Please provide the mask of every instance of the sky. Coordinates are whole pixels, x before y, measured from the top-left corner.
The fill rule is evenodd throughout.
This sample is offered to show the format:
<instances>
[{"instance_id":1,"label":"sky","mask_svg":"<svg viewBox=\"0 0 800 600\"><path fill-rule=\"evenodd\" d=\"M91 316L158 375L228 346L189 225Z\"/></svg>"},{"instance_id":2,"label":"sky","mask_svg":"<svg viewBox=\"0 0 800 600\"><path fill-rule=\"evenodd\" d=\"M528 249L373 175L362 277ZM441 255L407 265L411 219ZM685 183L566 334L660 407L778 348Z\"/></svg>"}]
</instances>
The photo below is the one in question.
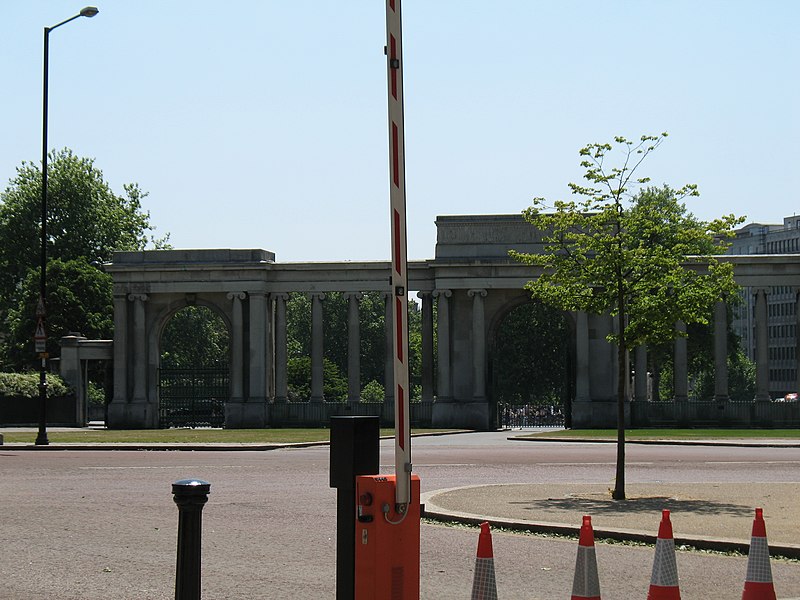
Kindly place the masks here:
<instances>
[{"instance_id":1,"label":"sky","mask_svg":"<svg viewBox=\"0 0 800 600\"><path fill-rule=\"evenodd\" d=\"M701 196L686 203L694 214L706 220L734 212L750 222L777 223L798 211L800 182L800 38L796 33L800 3L790 0L555 0L402 0L403 19L408 257L414 259L434 258L437 215L518 214L537 196L552 200L569 198L568 182L581 182L578 150L588 143L667 132L669 137L641 168L654 184L698 184ZM390 246L384 2L376 0L240 0L231 3L201 0L95 0L99 15L70 22L50 33L49 145L92 158L113 190L121 194L125 183L136 182L149 194L142 202L160 236L168 233L175 248L261 248L275 252L277 261L389 260ZM0 27L0 187L5 188L22 161L41 161L42 30L78 13L84 5L63 0L2 1Z\"/></svg>"}]
</instances>

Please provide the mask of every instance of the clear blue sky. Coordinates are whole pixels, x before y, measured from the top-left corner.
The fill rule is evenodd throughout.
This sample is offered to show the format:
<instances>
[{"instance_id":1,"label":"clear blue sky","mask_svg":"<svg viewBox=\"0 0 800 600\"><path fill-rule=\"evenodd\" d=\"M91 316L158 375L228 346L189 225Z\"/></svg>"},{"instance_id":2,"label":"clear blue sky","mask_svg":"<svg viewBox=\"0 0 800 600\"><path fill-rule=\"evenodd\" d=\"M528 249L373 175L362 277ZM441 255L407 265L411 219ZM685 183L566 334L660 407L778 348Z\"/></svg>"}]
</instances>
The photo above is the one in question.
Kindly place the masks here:
<instances>
[{"instance_id":1,"label":"clear blue sky","mask_svg":"<svg viewBox=\"0 0 800 600\"><path fill-rule=\"evenodd\" d=\"M690 200L689 209L705 220L733 211L750 221L775 222L798 211L800 182L800 35L800 1L670 1L403 0L409 258L433 258L436 215L521 212L535 195L553 199L568 195L567 182L581 179L577 150L587 143L668 131L671 136L644 167L654 183L698 183L702 197ZM134 181L150 194L144 204L160 234L170 232L174 247L257 247L275 251L278 260L388 260L389 248L384 3L380 0L265 0L213 1L95 0L101 14L69 23L51 34L49 147L70 147L80 155L94 158L115 192ZM84 4L59 0L3 2L0 24L0 82L0 184L4 187L22 160L41 160L42 29L76 14Z\"/></svg>"}]
</instances>

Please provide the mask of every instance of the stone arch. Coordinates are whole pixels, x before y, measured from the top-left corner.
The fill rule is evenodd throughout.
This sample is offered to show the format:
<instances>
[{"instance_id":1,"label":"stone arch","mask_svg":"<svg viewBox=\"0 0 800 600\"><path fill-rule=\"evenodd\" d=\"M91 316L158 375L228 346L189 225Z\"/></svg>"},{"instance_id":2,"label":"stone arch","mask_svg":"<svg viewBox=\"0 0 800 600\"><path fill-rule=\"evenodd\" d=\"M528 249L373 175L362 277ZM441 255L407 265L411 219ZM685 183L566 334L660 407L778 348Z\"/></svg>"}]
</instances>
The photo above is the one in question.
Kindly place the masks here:
<instances>
[{"instance_id":1,"label":"stone arch","mask_svg":"<svg viewBox=\"0 0 800 600\"><path fill-rule=\"evenodd\" d=\"M491 402L496 407L499 400L497 387L498 357L498 344L500 340L502 325L514 312L526 306L531 306L539 303L523 292L512 296L497 309L492 316L487 333L488 363L488 388ZM561 315L567 334L563 349L564 370L561 394L561 408L566 426L571 426L571 408L575 393L576 374L575 370L576 332L576 325L573 313L552 309ZM497 410L492 412L497 415Z\"/></svg>"},{"instance_id":2,"label":"stone arch","mask_svg":"<svg viewBox=\"0 0 800 600\"><path fill-rule=\"evenodd\" d=\"M201 295L193 295L168 301L154 317L151 332L151 354L157 366L154 378L156 383L155 406L159 427L182 426L220 426L224 424L225 410L232 394L229 368L232 350L231 337L232 331L231 322L224 310L214 301ZM163 365L164 337L170 323L180 312L193 307L205 308L221 322L228 336L224 366L218 365L197 364L175 368Z\"/></svg>"},{"instance_id":3,"label":"stone arch","mask_svg":"<svg viewBox=\"0 0 800 600\"><path fill-rule=\"evenodd\" d=\"M208 308L223 321L230 337L232 333L232 324L230 316L226 310L214 301L201 295L196 295L191 302L184 297L170 301L154 316L151 329L149 335L151 339L151 347L155 348L155 353L160 363L161 349L161 340L165 329L169 322L179 311L192 306L198 306ZM229 346L229 362L231 349Z\"/></svg>"}]
</instances>

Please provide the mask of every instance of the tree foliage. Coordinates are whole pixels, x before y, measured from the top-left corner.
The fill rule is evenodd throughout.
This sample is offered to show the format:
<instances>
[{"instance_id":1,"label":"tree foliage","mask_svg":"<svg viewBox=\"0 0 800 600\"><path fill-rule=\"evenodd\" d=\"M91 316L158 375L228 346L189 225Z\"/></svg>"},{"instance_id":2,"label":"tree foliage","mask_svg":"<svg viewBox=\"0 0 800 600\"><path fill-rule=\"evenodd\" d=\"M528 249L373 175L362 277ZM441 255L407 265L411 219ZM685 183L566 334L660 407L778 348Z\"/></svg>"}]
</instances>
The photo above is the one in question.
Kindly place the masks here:
<instances>
[{"instance_id":1,"label":"tree foliage","mask_svg":"<svg viewBox=\"0 0 800 600\"><path fill-rule=\"evenodd\" d=\"M287 378L289 398L292 401L309 401L311 394L311 358L306 356L290 358L287 362ZM342 375L341 371L331 360L323 358L323 396L327 402L342 402L347 400L348 387L346 378Z\"/></svg>"},{"instance_id":2,"label":"tree foliage","mask_svg":"<svg viewBox=\"0 0 800 600\"><path fill-rule=\"evenodd\" d=\"M385 314L385 300L380 292L365 292L359 302L360 352L361 384L374 381L381 385L385 385L386 343ZM347 378L348 334L348 299L340 292L326 292L322 305L323 311L323 343L324 357L346 382ZM306 294L292 293L287 303L287 341L289 358L299 358L311 356L311 300ZM409 365L412 389L419 393L421 378L421 311L417 303L409 301ZM310 369L308 375L308 385L310 390Z\"/></svg>"},{"instance_id":3,"label":"tree foliage","mask_svg":"<svg viewBox=\"0 0 800 600\"><path fill-rule=\"evenodd\" d=\"M137 184L125 184L122 196L113 192L92 159L78 157L69 149L50 152L48 171L47 234L48 278L58 278L63 265L80 272L84 284L105 282L110 297L110 278L89 276L88 266L95 261L109 261L116 250L142 250L150 241L157 247L164 247L166 239L152 239L149 213L142 210L141 201L146 195ZM39 166L31 162L23 162L0 196L0 337L19 345L18 331L32 331L38 290L33 305L29 304L32 283L41 271L41 238L42 177ZM48 338L56 340L63 332L79 330L88 335L98 332L105 338L111 334L104 325L84 323L68 311L80 301L93 308L97 298L81 299L77 297L85 290L76 291L65 305L65 283L54 288L48 282L47 311ZM109 302L107 314L88 317L107 323L113 319ZM18 349L4 348L2 354L6 359ZM105 292L93 289L89 295L105 297ZM10 366L18 369L21 363L17 357ZM49 342L48 351L58 355L57 345L51 348ZM32 342L29 337L29 355L33 356ZM23 315L22 306L32 309ZM30 321L23 325L19 322L26 319ZM76 267L79 261L84 267Z\"/></svg>"},{"instance_id":4,"label":"tree foliage","mask_svg":"<svg viewBox=\"0 0 800 600\"><path fill-rule=\"evenodd\" d=\"M690 397L700 401L713 399L715 395L715 374L714 323L694 323L687 326L687 371L690 384L689 393ZM752 400L755 394L755 364L748 358L741 345L740 336L733 330L731 310L727 310L727 342L726 357L728 368L728 393L731 400L739 401ZM670 399L674 397L674 343L668 342L657 346L648 347L648 357L649 369L654 375L654 399ZM736 295L728 298L728 303L740 301Z\"/></svg>"},{"instance_id":5,"label":"tree foliage","mask_svg":"<svg viewBox=\"0 0 800 600\"><path fill-rule=\"evenodd\" d=\"M161 338L161 366L167 368L223 368L228 366L230 345L228 330L222 318L211 309L204 306L188 306L176 312L167 323Z\"/></svg>"},{"instance_id":6,"label":"tree foliage","mask_svg":"<svg viewBox=\"0 0 800 600\"><path fill-rule=\"evenodd\" d=\"M535 198L531 207L524 212L525 218L541 232L544 249L543 254L510 253L524 263L543 267L543 275L525 286L535 298L563 310L580 310L595 314L611 314L616 320L616 331L608 336L618 349L618 384L617 407L618 436L617 475L613 498L624 499L624 405L627 374L626 351L640 344L658 344L677 336L675 322L706 323L716 301L735 290L731 265L719 263L713 256L723 253L727 247L725 242L741 219L728 215L709 222L700 221L686 209L682 199L699 195L696 185L690 184L676 190L665 185L661 187L646 186L650 180L637 175L642 162L666 140L666 133L656 136L642 136L638 142L617 136L613 143L591 143L579 151L586 184L568 184L576 200L555 201L551 207L544 198ZM617 155L620 163L612 164Z\"/></svg>"},{"instance_id":7,"label":"tree foliage","mask_svg":"<svg viewBox=\"0 0 800 600\"><path fill-rule=\"evenodd\" d=\"M50 309L47 322L47 351L53 356L58 356L60 351L60 338L73 332L81 334L90 339L111 339L113 335L113 310L112 281L109 275L80 259L67 260L54 259L48 262L47 289L48 305ZM32 341L36 324L33 317L35 313L40 291L39 270L31 269L21 283L16 303L8 308L5 326L7 336L2 347L3 364L7 367L18 369L33 365Z\"/></svg>"},{"instance_id":8,"label":"tree foliage","mask_svg":"<svg viewBox=\"0 0 800 600\"><path fill-rule=\"evenodd\" d=\"M39 398L39 375L36 373L6 373L0 372L0 398L8 398L15 399L21 397L27 398L33 400ZM67 395L71 391L61 377L55 374L51 374L48 378L48 385L46 389L47 397L55 397Z\"/></svg>"},{"instance_id":9,"label":"tree foliage","mask_svg":"<svg viewBox=\"0 0 800 600\"><path fill-rule=\"evenodd\" d=\"M498 331L496 344L494 350L493 394L498 402L517 404L539 404L546 405L562 403L567 388L568 327L561 312L541 302L531 302L513 309L503 321Z\"/></svg>"}]
</instances>

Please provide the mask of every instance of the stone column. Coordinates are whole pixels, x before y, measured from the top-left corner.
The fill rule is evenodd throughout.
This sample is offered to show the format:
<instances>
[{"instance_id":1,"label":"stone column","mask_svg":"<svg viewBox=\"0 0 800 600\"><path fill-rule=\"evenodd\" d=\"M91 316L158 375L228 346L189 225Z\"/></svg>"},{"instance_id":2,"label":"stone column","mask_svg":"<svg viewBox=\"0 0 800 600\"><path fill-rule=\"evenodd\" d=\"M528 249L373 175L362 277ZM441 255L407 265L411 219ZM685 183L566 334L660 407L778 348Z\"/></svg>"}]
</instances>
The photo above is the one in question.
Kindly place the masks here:
<instances>
[{"instance_id":1,"label":"stone column","mask_svg":"<svg viewBox=\"0 0 800 600\"><path fill-rule=\"evenodd\" d=\"M437 305L438 310L437 319L437 341L438 361L437 384L437 402L452 402L450 346L450 323L449 298L453 295L451 290L442 289L434 291L434 296L438 298Z\"/></svg>"},{"instance_id":2,"label":"stone column","mask_svg":"<svg viewBox=\"0 0 800 600\"><path fill-rule=\"evenodd\" d=\"M688 400L688 364L687 339L684 335L680 335L675 339L674 348L674 377L673 381L674 387L674 399L679 402L684 402ZM686 334L686 324L680 321L675 325L679 333Z\"/></svg>"},{"instance_id":3,"label":"stone column","mask_svg":"<svg viewBox=\"0 0 800 600\"><path fill-rule=\"evenodd\" d=\"M248 402L255 402L266 403L266 397L266 295L260 292L256 293L250 292L249 297L249 352L250 356L249 367L249 395Z\"/></svg>"},{"instance_id":4,"label":"stone column","mask_svg":"<svg viewBox=\"0 0 800 600\"><path fill-rule=\"evenodd\" d=\"M146 367L147 363L146 348L146 324L145 303L148 299L147 294L130 294L128 298L134 302L133 313L133 394L132 403L147 403L146 390Z\"/></svg>"},{"instance_id":5,"label":"stone column","mask_svg":"<svg viewBox=\"0 0 800 600\"><path fill-rule=\"evenodd\" d=\"M348 353L347 357L348 379L348 402L360 402L360 336L359 303L363 298L363 294L359 292L350 292L343 295L348 300Z\"/></svg>"},{"instance_id":6,"label":"stone column","mask_svg":"<svg viewBox=\"0 0 800 600\"><path fill-rule=\"evenodd\" d=\"M715 304L714 311L714 349L715 371L714 379L715 383L715 392L714 399L718 401L729 401L729 386L728 377L727 354L728 339L727 334L727 305L725 301L719 301Z\"/></svg>"},{"instance_id":7,"label":"stone column","mask_svg":"<svg viewBox=\"0 0 800 600\"><path fill-rule=\"evenodd\" d=\"M244 349L243 314L242 301L247 295L243 292L232 292L227 294L227 298L232 301L232 324L231 347L231 368L230 372L231 380L231 402L244 402L244 383L243 379L244 375L243 353Z\"/></svg>"},{"instance_id":8,"label":"stone column","mask_svg":"<svg viewBox=\"0 0 800 600\"><path fill-rule=\"evenodd\" d=\"M634 359L635 362L634 401L645 401L648 399L647 394L647 385L648 381L647 372L647 345L640 345L635 348Z\"/></svg>"},{"instance_id":9,"label":"stone column","mask_svg":"<svg viewBox=\"0 0 800 600\"><path fill-rule=\"evenodd\" d=\"M433 303L432 292L428 291L421 291L417 293L417 297L421 299L422 303L422 371L421 375L422 389L422 402L433 402L434 393L433 379L434 369L433 340Z\"/></svg>"},{"instance_id":10,"label":"stone column","mask_svg":"<svg viewBox=\"0 0 800 600\"><path fill-rule=\"evenodd\" d=\"M770 401L769 386L769 356L768 352L769 346L768 314L767 297L767 289L760 288L754 291L756 296L755 311L756 347L756 401Z\"/></svg>"},{"instance_id":11,"label":"stone column","mask_svg":"<svg viewBox=\"0 0 800 600\"><path fill-rule=\"evenodd\" d=\"M795 314L795 356L796 382L795 391L800 393L800 289L795 288L795 302L794 306Z\"/></svg>"},{"instance_id":12,"label":"stone column","mask_svg":"<svg viewBox=\"0 0 800 600\"><path fill-rule=\"evenodd\" d=\"M590 389L589 356L589 338L588 315L585 311L577 311L575 315L576 321L576 379L575 402L587 402L591 400Z\"/></svg>"},{"instance_id":13,"label":"stone column","mask_svg":"<svg viewBox=\"0 0 800 600\"><path fill-rule=\"evenodd\" d=\"M311 402L324 402L324 367L323 362L324 354L323 339L324 341L323 328L323 311L322 302L325 298L325 294L320 292L315 292L310 294L312 305L311 363Z\"/></svg>"},{"instance_id":14,"label":"stone column","mask_svg":"<svg viewBox=\"0 0 800 600\"><path fill-rule=\"evenodd\" d=\"M113 299L114 307L114 338L113 347L114 391L112 404L123 404L128 402L128 396L127 378L128 372L128 312L127 296L123 295L115 295Z\"/></svg>"},{"instance_id":15,"label":"stone column","mask_svg":"<svg viewBox=\"0 0 800 600\"><path fill-rule=\"evenodd\" d=\"M275 388L274 367L275 363L274 348L274 333L273 329L274 325L274 298L272 294L267 294L265 297L265 394L267 402L275 397Z\"/></svg>"},{"instance_id":16,"label":"stone column","mask_svg":"<svg viewBox=\"0 0 800 600\"><path fill-rule=\"evenodd\" d=\"M76 423L80 426L85 426L88 422L88 409L87 394L88 384L86 380L86 372L85 363L81 358L80 345L86 338L82 336L71 335L61 337L60 344L61 349L59 365L59 373L66 383L74 389L76 401L75 412Z\"/></svg>"},{"instance_id":17,"label":"stone column","mask_svg":"<svg viewBox=\"0 0 800 600\"><path fill-rule=\"evenodd\" d=\"M384 375L385 400L384 413L390 407L393 414L394 388L394 354L393 309L394 295L388 291L382 294L385 304L385 360Z\"/></svg>"},{"instance_id":18,"label":"stone column","mask_svg":"<svg viewBox=\"0 0 800 600\"><path fill-rule=\"evenodd\" d=\"M487 295L486 289L472 289L468 291L468 296L473 297L472 322L473 377L473 400L480 401L484 401L486 396L485 374L486 370L486 345L484 299Z\"/></svg>"},{"instance_id":19,"label":"stone column","mask_svg":"<svg viewBox=\"0 0 800 600\"><path fill-rule=\"evenodd\" d=\"M287 354L287 335L286 302L290 296L286 293L278 293L273 295L275 302L275 326L276 330L275 335L275 355L276 403L284 403L288 402Z\"/></svg>"}]
</instances>

